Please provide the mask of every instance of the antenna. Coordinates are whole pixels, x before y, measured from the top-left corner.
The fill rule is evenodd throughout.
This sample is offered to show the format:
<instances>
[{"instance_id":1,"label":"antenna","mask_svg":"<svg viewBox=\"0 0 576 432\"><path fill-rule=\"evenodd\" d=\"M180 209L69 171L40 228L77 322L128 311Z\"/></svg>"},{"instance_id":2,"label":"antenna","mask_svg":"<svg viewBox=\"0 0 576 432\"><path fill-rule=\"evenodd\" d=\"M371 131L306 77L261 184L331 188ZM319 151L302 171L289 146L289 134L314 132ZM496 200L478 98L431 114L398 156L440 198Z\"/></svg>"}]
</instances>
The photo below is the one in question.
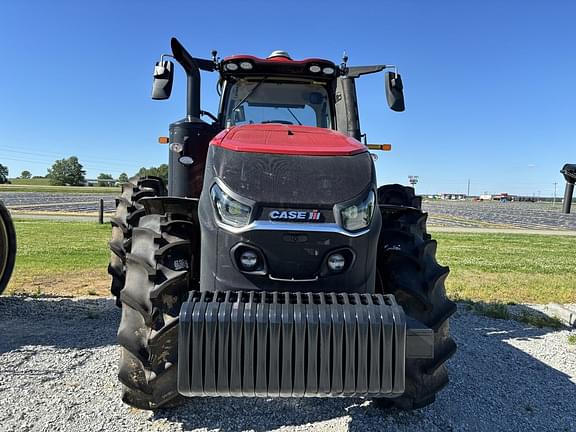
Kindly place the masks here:
<instances>
[{"instance_id":1,"label":"antenna","mask_svg":"<svg viewBox=\"0 0 576 432\"><path fill-rule=\"evenodd\" d=\"M212 60L214 64L216 69L218 69L218 59L217 54L218 54L217 50L212 50L211 53Z\"/></svg>"}]
</instances>

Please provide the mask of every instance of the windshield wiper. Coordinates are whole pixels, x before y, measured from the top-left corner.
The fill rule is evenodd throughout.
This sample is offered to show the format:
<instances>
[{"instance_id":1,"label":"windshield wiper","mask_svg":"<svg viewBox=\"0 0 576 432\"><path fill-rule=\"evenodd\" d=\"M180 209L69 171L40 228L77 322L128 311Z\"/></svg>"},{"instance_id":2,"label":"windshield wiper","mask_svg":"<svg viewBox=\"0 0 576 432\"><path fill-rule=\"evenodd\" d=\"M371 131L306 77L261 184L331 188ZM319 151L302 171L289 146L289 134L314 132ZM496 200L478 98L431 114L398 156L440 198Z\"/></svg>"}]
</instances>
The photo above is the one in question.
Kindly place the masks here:
<instances>
[{"instance_id":1,"label":"windshield wiper","mask_svg":"<svg viewBox=\"0 0 576 432\"><path fill-rule=\"evenodd\" d=\"M267 78L266 76L261 80L250 90L248 94L237 103L232 110L232 112L233 112L243 104L259 87Z\"/></svg>"},{"instance_id":2,"label":"windshield wiper","mask_svg":"<svg viewBox=\"0 0 576 432\"><path fill-rule=\"evenodd\" d=\"M297 122L299 125L303 125L302 124L292 111L290 108L286 108L288 111Z\"/></svg>"}]
</instances>

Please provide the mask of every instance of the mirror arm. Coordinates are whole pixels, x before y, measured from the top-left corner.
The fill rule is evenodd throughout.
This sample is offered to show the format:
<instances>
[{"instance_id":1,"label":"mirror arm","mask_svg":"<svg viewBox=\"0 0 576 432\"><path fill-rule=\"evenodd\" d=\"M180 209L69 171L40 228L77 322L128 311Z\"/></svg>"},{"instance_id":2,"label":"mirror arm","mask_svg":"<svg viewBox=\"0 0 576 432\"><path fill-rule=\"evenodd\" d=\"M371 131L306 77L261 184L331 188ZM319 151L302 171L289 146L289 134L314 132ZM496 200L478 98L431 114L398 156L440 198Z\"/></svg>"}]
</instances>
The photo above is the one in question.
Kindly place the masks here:
<instances>
[{"instance_id":1,"label":"mirror arm","mask_svg":"<svg viewBox=\"0 0 576 432\"><path fill-rule=\"evenodd\" d=\"M365 75L380 72L386 69L393 69L395 75L398 75L398 69L396 65L374 65L372 66L356 66L347 68L347 77L353 78L357 78L363 75Z\"/></svg>"}]
</instances>

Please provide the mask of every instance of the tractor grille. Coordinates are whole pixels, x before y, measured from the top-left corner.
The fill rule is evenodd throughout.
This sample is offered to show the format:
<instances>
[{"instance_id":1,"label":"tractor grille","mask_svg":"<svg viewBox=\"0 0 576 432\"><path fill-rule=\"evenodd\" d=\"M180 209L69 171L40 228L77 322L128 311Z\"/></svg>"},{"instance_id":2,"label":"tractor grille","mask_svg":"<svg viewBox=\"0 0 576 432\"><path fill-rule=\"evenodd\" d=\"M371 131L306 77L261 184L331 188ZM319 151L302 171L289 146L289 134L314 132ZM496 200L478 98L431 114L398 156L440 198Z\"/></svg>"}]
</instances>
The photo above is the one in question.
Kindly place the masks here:
<instances>
[{"instance_id":1,"label":"tractor grille","mask_svg":"<svg viewBox=\"0 0 576 432\"><path fill-rule=\"evenodd\" d=\"M364 294L330 293L197 292L191 294L181 311L180 320L178 373L178 391L186 396L302 397L381 395L392 397L403 393L407 332L404 313L392 296ZM431 347L432 330L418 331L417 339Z\"/></svg>"}]
</instances>

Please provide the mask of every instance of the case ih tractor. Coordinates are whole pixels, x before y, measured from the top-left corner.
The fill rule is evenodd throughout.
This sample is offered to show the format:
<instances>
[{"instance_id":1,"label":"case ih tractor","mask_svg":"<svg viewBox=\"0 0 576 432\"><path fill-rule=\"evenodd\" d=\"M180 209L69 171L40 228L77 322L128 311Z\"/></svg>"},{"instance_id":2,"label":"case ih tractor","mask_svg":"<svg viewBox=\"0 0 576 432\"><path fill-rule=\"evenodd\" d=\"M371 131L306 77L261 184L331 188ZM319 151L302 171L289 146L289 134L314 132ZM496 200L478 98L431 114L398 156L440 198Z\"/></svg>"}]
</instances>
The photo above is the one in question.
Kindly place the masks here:
<instances>
[{"instance_id":1,"label":"case ih tractor","mask_svg":"<svg viewBox=\"0 0 576 432\"><path fill-rule=\"evenodd\" d=\"M134 178L124 186L112 223L111 260L112 290L123 310L117 338L121 347L119 373L125 403L148 410L175 404L184 396L301 397L369 397L379 405L413 409L428 405L448 382L445 362L456 350L447 325L456 305L445 297L444 281L449 271L435 260L436 244L426 232L426 216L412 188L396 185L377 186L375 166L369 149L382 147L362 144L355 86L358 77L393 67L384 65L355 67L320 59L293 60L286 52L276 51L266 59L242 54L222 59L193 58L176 39L171 39L172 55L164 55L154 69L153 99L167 99L171 92L175 65L165 57L175 58L187 74L187 117L170 125L169 143L169 178L167 188L158 177ZM215 116L200 109L200 71L218 73L219 112ZM395 71L385 74L387 101L394 111L404 111L401 77Z\"/></svg>"}]
</instances>

